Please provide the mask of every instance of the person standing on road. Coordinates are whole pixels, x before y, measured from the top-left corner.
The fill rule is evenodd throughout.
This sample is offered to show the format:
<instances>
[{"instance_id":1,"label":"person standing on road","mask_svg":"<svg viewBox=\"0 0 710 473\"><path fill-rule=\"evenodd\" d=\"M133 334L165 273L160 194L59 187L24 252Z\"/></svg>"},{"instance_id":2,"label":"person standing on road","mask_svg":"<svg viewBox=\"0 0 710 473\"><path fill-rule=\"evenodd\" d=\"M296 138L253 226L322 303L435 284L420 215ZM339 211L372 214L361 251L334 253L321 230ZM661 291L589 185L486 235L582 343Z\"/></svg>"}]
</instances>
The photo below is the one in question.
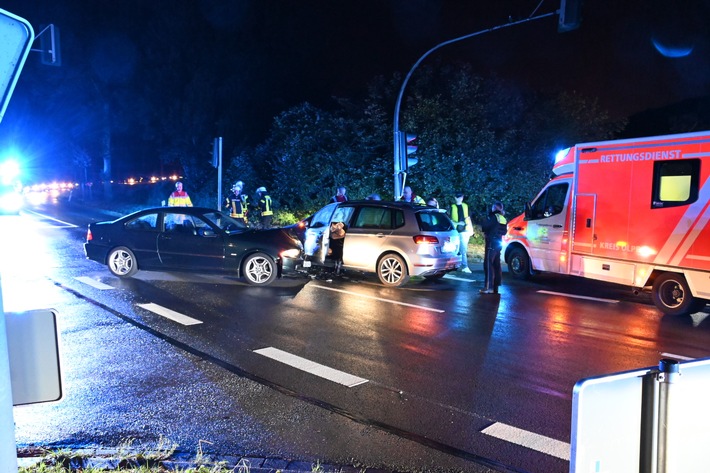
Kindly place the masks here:
<instances>
[{"instance_id":1,"label":"person standing on road","mask_svg":"<svg viewBox=\"0 0 710 473\"><path fill-rule=\"evenodd\" d=\"M460 254L462 258L461 265L459 270L465 273L471 273L468 263L468 258L467 251L470 239L473 234L473 225L469 210L468 204L463 202L464 196L462 192L455 193L455 203L451 205L449 212L451 218L454 223L459 235L460 243Z\"/></svg>"},{"instance_id":2,"label":"person standing on road","mask_svg":"<svg viewBox=\"0 0 710 473\"><path fill-rule=\"evenodd\" d=\"M187 192L183 190L183 184L180 180L175 183L175 191L170 194L168 201L168 206L185 207L192 207L193 205L189 196Z\"/></svg>"},{"instance_id":3,"label":"person standing on road","mask_svg":"<svg viewBox=\"0 0 710 473\"><path fill-rule=\"evenodd\" d=\"M271 228L271 223L273 218L272 199L268 194L266 188L262 186L256 190L257 196L257 208L259 212L260 218L261 227L265 229Z\"/></svg>"},{"instance_id":4,"label":"person standing on road","mask_svg":"<svg viewBox=\"0 0 710 473\"><path fill-rule=\"evenodd\" d=\"M481 224L485 237L484 270L485 275L484 288L479 291L482 294L497 294L500 285L502 281L502 271L500 258L502 246L502 239L507 231L507 222L502 202L497 201L492 205L491 210L486 219Z\"/></svg>"},{"instance_id":5,"label":"person standing on road","mask_svg":"<svg viewBox=\"0 0 710 473\"><path fill-rule=\"evenodd\" d=\"M226 198L225 208L229 209L230 216L242 221L246 224L248 224L248 215L247 196L243 192L244 183L241 181L237 181L232 188L230 193Z\"/></svg>"},{"instance_id":6,"label":"person standing on road","mask_svg":"<svg viewBox=\"0 0 710 473\"><path fill-rule=\"evenodd\" d=\"M331 198L330 203L340 202L344 202L348 201L348 199L346 195L346 188L343 186L339 186L336 191L336 195L335 195Z\"/></svg>"}]
</instances>

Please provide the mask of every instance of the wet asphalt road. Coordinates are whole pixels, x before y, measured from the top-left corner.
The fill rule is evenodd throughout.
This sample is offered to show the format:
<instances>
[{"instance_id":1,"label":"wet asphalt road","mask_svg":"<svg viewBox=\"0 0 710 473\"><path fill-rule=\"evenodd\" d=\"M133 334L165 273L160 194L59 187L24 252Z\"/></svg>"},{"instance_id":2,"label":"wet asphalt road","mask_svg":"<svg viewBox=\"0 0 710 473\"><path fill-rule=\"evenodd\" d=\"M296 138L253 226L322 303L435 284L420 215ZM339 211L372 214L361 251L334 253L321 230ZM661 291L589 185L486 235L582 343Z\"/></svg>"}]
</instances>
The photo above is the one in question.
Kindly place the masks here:
<instances>
[{"instance_id":1,"label":"wet asphalt road","mask_svg":"<svg viewBox=\"0 0 710 473\"><path fill-rule=\"evenodd\" d=\"M99 264L84 260L81 247L87 218L84 214L63 216L60 222L77 223L78 229L34 214L2 218L20 231L5 236L1 270L5 311L53 307L60 315L64 396L61 402L14 408L18 445L117 446L131 438L148 446L164 435L187 452L205 451L217 454L280 458L406 471L567 471L572 389L580 378L656 365L663 352L694 358L709 356L707 312L685 320L662 317L643 295L633 295L626 289L570 278L546 276L534 282L507 281L501 296L479 296L480 273L433 282L415 281L399 291L381 287L372 277L355 274L333 279L288 278L269 288L253 288L234 278L201 274L138 273L134 279L118 280ZM269 350L295 356L365 381L349 387L264 356ZM482 432L492 426L512 427L541 437L547 443L542 452ZM146 309L145 304L157 304L201 321L186 327ZM540 291L576 294L605 300L573 299ZM85 277L110 287L100 290L76 278Z\"/></svg>"}]
</instances>

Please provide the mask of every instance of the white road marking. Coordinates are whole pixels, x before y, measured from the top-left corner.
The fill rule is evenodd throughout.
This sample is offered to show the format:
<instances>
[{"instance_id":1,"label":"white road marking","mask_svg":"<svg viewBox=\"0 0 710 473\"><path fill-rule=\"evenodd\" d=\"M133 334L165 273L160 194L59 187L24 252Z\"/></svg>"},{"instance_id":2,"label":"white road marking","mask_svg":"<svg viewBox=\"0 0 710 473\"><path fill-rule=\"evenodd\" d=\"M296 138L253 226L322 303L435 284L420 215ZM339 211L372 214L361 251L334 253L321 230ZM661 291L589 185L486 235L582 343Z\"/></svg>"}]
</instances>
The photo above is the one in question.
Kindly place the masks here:
<instances>
[{"instance_id":1,"label":"white road marking","mask_svg":"<svg viewBox=\"0 0 710 473\"><path fill-rule=\"evenodd\" d=\"M272 347L268 347L262 349L254 350L254 352L293 367L328 380L350 387L357 386L368 382L368 380L326 366Z\"/></svg>"},{"instance_id":2,"label":"white road marking","mask_svg":"<svg viewBox=\"0 0 710 473\"><path fill-rule=\"evenodd\" d=\"M611 299L599 298L584 296L570 294L550 291L543 290L539 290L538 293L548 294L553 295L557 295L559 296L573 298L589 300L602 302L613 303L619 303L619 301Z\"/></svg>"},{"instance_id":3,"label":"white road marking","mask_svg":"<svg viewBox=\"0 0 710 473\"><path fill-rule=\"evenodd\" d=\"M315 285L308 286L347 294L354 295L358 297L385 302L393 304L405 306L440 313L444 313L445 311L440 309L436 309L428 307L406 303L393 300L376 297L362 294L355 292L323 286Z\"/></svg>"},{"instance_id":4,"label":"white road marking","mask_svg":"<svg viewBox=\"0 0 710 473\"><path fill-rule=\"evenodd\" d=\"M481 431L482 433L534 450L568 461L570 460L570 444L531 432L501 423L497 422Z\"/></svg>"},{"instance_id":5,"label":"white road marking","mask_svg":"<svg viewBox=\"0 0 710 473\"><path fill-rule=\"evenodd\" d=\"M86 284L91 286L97 289L104 290L114 289L114 287L95 280L91 278L84 276L76 277L75 279Z\"/></svg>"},{"instance_id":6,"label":"white road marking","mask_svg":"<svg viewBox=\"0 0 710 473\"><path fill-rule=\"evenodd\" d=\"M51 226L54 228L78 228L78 226L77 225L66 222L56 219L44 214L41 214L37 212L30 210L26 210L25 212L33 214L42 218L45 219L51 220L59 223L63 225L63 227L58 227L54 225Z\"/></svg>"},{"instance_id":7,"label":"white road marking","mask_svg":"<svg viewBox=\"0 0 710 473\"><path fill-rule=\"evenodd\" d=\"M190 325L194 325L203 323L202 321L195 319L180 313L174 311L153 303L149 303L147 304L136 304L140 307L157 314L186 326Z\"/></svg>"},{"instance_id":8,"label":"white road marking","mask_svg":"<svg viewBox=\"0 0 710 473\"><path fill-rule=\"evenodd\" d=\"M660 355L665 358L670 358L674 359L687 361L694 360L695 358L665 352L661 352Z\"/></svg>"}]
</instances>

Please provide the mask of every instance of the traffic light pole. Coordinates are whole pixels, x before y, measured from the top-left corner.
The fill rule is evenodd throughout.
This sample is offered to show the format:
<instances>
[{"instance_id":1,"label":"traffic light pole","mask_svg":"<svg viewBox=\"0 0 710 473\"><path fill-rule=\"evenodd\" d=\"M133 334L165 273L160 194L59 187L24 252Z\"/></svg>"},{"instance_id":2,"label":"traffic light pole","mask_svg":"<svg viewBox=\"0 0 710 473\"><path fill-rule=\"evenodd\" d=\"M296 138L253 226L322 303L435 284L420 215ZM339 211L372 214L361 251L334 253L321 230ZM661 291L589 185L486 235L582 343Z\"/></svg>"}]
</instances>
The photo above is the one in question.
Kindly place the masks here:
<instances>
[{"instance_id":1,"label":"traffic light pole","mask_svg":"<svg viewBox=\"0 0 710 473\"><path fill-rule=\"evenodd\" d=\"M425 58L438 49L444 46L490 32L544 18L554 15L559 12L554 12L531 17L521 20L508 23L465 35L440 43L429 50L420 57L408 72L403 82L398 95L395 107L394 116L394 201L401 197L407 172L407 161L406 144L404 144L403 133L400 129L399 122L401 103L405 89L413 73Z\"/></svg>"}]
</instances>

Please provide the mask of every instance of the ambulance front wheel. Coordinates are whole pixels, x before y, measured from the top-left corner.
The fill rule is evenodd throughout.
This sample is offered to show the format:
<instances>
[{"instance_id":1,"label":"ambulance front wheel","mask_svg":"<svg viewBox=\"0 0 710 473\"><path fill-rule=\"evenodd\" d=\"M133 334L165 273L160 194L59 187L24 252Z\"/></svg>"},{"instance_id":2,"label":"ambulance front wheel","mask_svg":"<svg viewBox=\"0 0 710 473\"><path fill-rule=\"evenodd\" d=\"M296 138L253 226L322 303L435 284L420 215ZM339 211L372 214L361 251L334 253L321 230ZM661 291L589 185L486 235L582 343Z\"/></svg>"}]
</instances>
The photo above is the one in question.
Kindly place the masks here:
<instances>
[{"instance_id":1,"label":"ambulance front wheel","mask_svg":"<svg viewBox=\"0 0 710 473\"><path fill-rule=\"evenodd\" d=\"M695 298L692 294L685 278L682 274L676 273L663 273L656 278L652 287L652 298L654 303L664 314L673 316L686 315L699 311L705 305L705 301L700 299Z\"/></svg>"},{"instance_id":2,"label":"ambulance front wheel","mask_svg":"<svg viewBox=\"0 0 710 473\"><path fill-rule=\"evenodd\" d=\"M530 261L526 252L521 248L513 248L511 251L507 262L508 266L508 271L515 279L529 279L531 275L530 270Z\"/></svg>"}]
</instances>

